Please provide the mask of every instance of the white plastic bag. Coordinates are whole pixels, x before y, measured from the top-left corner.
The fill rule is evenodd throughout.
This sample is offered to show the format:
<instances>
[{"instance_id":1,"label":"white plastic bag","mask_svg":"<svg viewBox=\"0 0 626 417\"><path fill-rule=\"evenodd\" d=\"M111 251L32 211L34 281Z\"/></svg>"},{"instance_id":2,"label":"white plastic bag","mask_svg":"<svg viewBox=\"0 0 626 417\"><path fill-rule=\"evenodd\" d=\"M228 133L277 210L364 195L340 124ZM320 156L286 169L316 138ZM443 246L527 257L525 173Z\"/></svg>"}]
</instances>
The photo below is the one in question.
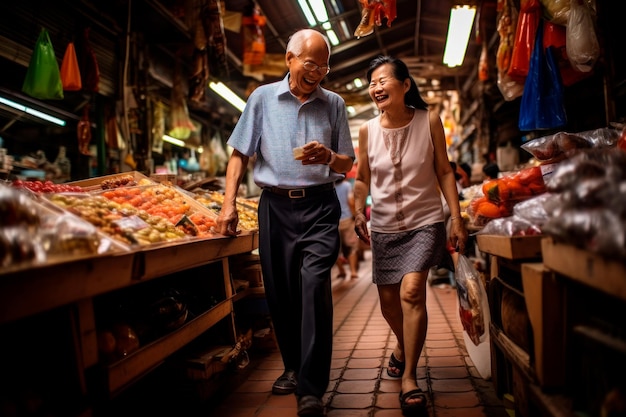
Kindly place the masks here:
<instances>
[{"instance_id":1,"label":"white plastic bag","mask_svg":"<svg viewBox=\"0 0 626 417\"><path fill-rule=\"evenodd\" d=\"M577 70L581 72L588 72L592 70L600 55L600 46L596 35L593 18L592 11L585 3L580 0L571 0L570 8L566 30L566 50L568 58L572 66Z\"/></svg>"},{"instance_id":2,"label":"white plastic bag","mask_svg":"<svg viewBox=\"0 0 626 417\"><path fill-rule=\"evenodd\" d=\"M480 279L478 272L469 259L464 254L459 254L455 272L457 287L459 318L463 327L463 335L466 348L471 359L479 374L485 379L489 379L491 375L491 358L489 332L490 318L490 313L486 291Z\"/></svg>"}]
</instances>

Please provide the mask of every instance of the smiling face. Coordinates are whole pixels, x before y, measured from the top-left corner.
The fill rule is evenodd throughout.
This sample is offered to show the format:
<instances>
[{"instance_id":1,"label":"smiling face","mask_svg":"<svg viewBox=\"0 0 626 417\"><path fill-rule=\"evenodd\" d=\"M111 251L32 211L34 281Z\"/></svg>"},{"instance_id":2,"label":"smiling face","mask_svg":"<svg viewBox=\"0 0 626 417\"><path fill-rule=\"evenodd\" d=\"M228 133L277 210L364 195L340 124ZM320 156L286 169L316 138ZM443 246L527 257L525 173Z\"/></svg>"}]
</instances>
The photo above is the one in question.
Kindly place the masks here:
<instances>
[{"instance_id":1,"label":"smiling face","mask_svg":"<svg viewBox=\"0 0 626 417\"><path fill-rule=\"evenodd\" d=\"M394 77L393 68L392 64L383 64L374 70L371 75L371 80L369 86L369 94L374 103L376 104L381 112L392 107L397 106L405 107L404 97L410 86L410 82L408 79L401 81Z\"/></svg>"},{"instance_id":2,"label":"smiling face","mask_svg":"<svg viewBox=\"0 0 626 417\"><path fill-rule=\"evenodd\" d=\"M326 75L325 69L328 65L329 55L328 47L322 36L313 32L310 36L303 41L301 52L298 56L293 52L287 52L286 57L286 61L290 75L289 84L291 92L302 101L306 100L317 87ZM314 71L307 71L304 67L304 63L311 63L323 68L319 68Z\"/></svg>"}]
</instances>

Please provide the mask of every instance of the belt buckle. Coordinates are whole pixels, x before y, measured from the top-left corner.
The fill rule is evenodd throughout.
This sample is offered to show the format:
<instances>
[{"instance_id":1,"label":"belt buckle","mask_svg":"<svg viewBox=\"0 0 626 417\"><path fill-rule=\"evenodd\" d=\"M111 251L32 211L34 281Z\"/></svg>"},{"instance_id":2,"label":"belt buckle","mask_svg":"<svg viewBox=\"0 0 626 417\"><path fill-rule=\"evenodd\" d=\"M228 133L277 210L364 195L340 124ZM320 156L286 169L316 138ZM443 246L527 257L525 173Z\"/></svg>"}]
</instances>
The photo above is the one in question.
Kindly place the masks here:
<instances>
[{"instance_id":1,"label":"belt buckle","mask_svg":"<svg viewBox=\"0 0 626 417\"><path fill-rule=\"evenodd\" d=\"M304 198L305 196L305 190L303 189L290 189L288 192L289 199L290 198L294 199L297 198Z\"/></svg>"}]
</instances>

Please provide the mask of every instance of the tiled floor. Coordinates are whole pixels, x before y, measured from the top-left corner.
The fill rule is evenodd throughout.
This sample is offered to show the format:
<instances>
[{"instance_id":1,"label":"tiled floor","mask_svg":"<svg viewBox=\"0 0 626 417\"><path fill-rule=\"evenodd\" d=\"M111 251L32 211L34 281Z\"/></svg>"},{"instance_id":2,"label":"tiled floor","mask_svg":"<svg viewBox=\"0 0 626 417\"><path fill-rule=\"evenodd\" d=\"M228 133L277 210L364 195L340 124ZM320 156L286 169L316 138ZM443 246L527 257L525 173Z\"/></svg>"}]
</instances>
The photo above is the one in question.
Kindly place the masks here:
<instances>
[{"instance_id":1,"label":"tiled floor","mask_svg":"<svg viewBox=\"0 0 626 417\"><path fill-rule=\"evenodd\" d=\"M333 277L334 317L334 339L331 381L324 399L328 417L398 417L402 415L399 404L400 381L386 376L387 361L396 341L381 315L376 288L371 282L371 253L365 252L365 259L361 262L358 281ZM462 338L462 328L458 319L456 290L448 285L428 287L428 303L429 325L425 347L418 365L418 385L429 394L428 417L507 417L502 401L495 396L492 382L481 378L468 355ZM297 416L295 395L279 396L271 394L272 383L283 371L281 357L277 350L252 355L250 365L225 379L207 400L194 407L193 415L200 417L270 417ZM192 415L181 406L181 415Z\"/></svg>"},{"instance_id":2,"label":"tiled floor","mask_svg":"<svg viewBox=\"0 0 626 417\"><path fill-rule=\"evenodd\" d=\"M376 288L371 282L371 265L370 252L365 252L365 259L360 263L359 280L333 279L334 313L335 330L331 382L325 397L328 417L384 417L401 416L398 397L400 382L387 376L386 369L388 358L395 344L395 339L381 315ZM506 416L502 403L494 394L492 383L481 378L468 357L463 343L462 328L457 317L456 289L447 286L428 288L429 327L424 351L419 363L418 375L420 388L429 391L429 415L438 417L457 416L461 417ZM271 417L296 416L296 401L294 396L277 396L271 394L271 384L283 371L280 353L274 352L255 362L246 380L212 410L210 417Z\"/></svg>"}]
</instances>

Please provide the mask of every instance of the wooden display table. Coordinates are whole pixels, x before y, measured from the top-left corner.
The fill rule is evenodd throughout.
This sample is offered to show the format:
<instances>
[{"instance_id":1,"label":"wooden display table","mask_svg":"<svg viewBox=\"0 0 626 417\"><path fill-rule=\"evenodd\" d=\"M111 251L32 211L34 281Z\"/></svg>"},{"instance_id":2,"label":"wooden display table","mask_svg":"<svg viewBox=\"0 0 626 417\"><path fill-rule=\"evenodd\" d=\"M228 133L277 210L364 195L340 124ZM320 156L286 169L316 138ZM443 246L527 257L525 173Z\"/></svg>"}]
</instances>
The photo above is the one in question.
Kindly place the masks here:
<instances>
[{"instance_id":1,"label":"wooden display table","mask_svg":"<svg viewBox=\"0 0 626 417\"><path fill-rule=\"evenodd\" d=\"M20 346L24 334L35 334L50 326L69 336L58 350L72 352L73 360L68 361L71 381L67 383L67 391L59 395L69 404L85 403L82 409L62 412L72 415L91 415L88 398L113 396L160 364L169 356L220 322L224 322L229 333L228 338L234 343L236 334L232 302L245 296L233 293L228 258L233 255L249 253L258 247L258 233L249 233L233 238L198 239L143 248L126 253L83 258L56 264L0 272L0 328L3 332L4 345L0 351L4 358L0 365L2 379L11 378L11 372L18 373L32 365L9 362L26 361L26 358L6 358L6 354L33 349L30 339L27 346ZM99 320L95 306L97 299L132 288L138 291L148 283L155 283L171 274L187 271L208 265L212 272L207 276L192 275L189 279L211 282L211 287L218 288L221 294L211 294L217 298L217 304L195 315L181 326L157 339L141 345L138 350L116 361L105 363L98 350L97 327ZM104 387L105 393L94 393L86 375L90 369L97 369L104 379L97 389ZM49 324L49 317L59 317ZM262 288L248 293L261 293ZM44 366L40 371L44 375L46 371Z\"/></svg>"}]
</instances>

